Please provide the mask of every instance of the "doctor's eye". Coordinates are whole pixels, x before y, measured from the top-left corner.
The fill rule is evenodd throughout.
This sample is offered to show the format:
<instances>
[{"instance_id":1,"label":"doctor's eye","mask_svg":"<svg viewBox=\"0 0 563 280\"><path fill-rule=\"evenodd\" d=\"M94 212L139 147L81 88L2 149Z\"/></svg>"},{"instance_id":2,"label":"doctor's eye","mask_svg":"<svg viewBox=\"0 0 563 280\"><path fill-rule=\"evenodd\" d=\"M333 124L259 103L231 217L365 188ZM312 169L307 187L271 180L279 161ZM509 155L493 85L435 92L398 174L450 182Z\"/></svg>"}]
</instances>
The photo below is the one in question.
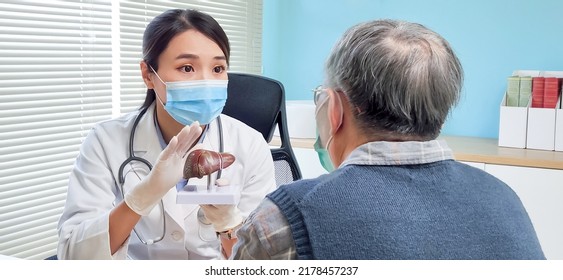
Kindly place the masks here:
<instances>
[{"instance_id":1,"label":"doctor's eye","mask_svg":"<svg viewBox=\"0 0 563 280\"><path fill-rule=\"evenodd\" d=\"M225 66L216 66L213 68L213 72L217 74L219 74L223 72L224 70L225 72Z\"/></svg>"},{"instance_id":2,"label":"doctor's eye","mask_svg":"<svg viewBox=\"0 0 563 280\"><path fill-rule=\"evenodd\" d=\"M180 68L180 69L185 72L194 72L194 70L193 66L189 65L185 65Z\"/></svg>"}]
</instances>

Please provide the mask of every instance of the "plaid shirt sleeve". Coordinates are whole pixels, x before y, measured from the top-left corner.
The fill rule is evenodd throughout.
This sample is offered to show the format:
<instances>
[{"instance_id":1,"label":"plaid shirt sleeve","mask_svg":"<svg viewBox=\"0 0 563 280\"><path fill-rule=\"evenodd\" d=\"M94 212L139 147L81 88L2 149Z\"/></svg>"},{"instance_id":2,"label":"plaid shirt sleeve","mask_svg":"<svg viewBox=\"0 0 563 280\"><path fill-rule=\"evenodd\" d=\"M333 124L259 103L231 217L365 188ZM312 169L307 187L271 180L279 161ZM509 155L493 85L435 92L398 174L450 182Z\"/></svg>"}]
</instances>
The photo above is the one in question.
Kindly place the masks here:
<instances>
[{"instance_id":1,"label":"plaid shirt sleeve","mask_svg":"<svg viewBox=\"0 0 563 280\"><path fill-rule=\"evenodd\" d=\"M266 198L249 216L244 223L238 230L236 235L238 240L233 249L231 259L269 260L281 260L296 259L297 257L294 243L290 226L285 217L274 203Z\"/></svg>"}]
</instances>

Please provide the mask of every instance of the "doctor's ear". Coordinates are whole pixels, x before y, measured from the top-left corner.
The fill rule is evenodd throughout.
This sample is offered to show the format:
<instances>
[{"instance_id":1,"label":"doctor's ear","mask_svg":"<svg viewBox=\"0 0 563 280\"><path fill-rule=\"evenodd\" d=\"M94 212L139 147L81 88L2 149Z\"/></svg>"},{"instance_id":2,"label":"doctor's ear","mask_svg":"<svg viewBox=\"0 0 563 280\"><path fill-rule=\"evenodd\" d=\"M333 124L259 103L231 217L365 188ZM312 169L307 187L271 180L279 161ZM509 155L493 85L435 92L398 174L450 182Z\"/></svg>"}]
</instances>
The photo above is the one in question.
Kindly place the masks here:
<instances>
[{"instance_id":1,"label":"doctor's ear","mask_svg":"<svg viewBox=\"0 0 563 280\"><path fill-rule=\"evenodd\" d=\"M151 78L154 75L150 75L152 74L152 71L146 62L144 60L140 62L140 66L143 80L148 89L154 89L154 84Z\"/></svg>"}]
</instances>

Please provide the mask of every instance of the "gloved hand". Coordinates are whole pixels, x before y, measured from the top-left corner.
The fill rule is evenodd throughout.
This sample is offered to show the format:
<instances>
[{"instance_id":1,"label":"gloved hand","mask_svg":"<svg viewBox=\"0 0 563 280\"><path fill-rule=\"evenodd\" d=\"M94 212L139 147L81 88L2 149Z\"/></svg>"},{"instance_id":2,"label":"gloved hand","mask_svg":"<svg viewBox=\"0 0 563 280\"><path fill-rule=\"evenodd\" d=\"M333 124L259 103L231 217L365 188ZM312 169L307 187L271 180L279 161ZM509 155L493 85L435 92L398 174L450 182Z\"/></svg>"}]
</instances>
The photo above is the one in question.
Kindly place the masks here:
<instances>
[{"instance_id":1,"label":"gloved hand","mask_svg":"<svg viewBox=\"0 0 563 280\"><path fill-rule=\"evenodd\" d=\"M240 224L243 219L241 214L236 205L199 205L203 210L205 216L209 222L213 224L216 232L222 232L234 228Z\"/></svg>"},{"instance_id":2,"label":"gloved hand","mask_svg":"<svg viewBox=\"0 0 563 280\"><path fill-rule=\"evenodd\" d=\"M212 223L214 227L216 232L222 232L227 230L232 229L242 223L243 219L240 211L236 205L200 205L207 220ZM219 189L222 185L227 185L230 183L225 179L222 178L217 180L216 184L217 184Z\"/></svg>"},{"instance_id":3,"label":"gloved hand","mask_svg":"<svg viewBox=\"0 0 563 280\"><path fill-rule=\"evenodd\" d=\"M148 175L136 186L125 195L125 203L136 213L143 216L148 215L153 208L166 193L179 182L182 177L185 158L189 150L201 134L202 132L199 122L196 121L189 126L185 126L177 135L172 138L166 148L160 154L153 168Z\"/></svg>"}]
</instances>

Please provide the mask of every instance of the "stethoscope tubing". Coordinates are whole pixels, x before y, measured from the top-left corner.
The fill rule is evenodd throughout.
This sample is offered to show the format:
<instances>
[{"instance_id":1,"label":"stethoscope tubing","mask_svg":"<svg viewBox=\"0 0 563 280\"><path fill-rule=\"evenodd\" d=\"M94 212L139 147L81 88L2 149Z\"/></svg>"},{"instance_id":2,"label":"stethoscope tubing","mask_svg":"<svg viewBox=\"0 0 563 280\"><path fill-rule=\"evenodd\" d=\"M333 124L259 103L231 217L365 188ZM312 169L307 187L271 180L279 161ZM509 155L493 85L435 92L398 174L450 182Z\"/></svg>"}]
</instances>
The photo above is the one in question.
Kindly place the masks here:
<instances>
[{"instance_id":1,"label":"stethoscope tubing","mask_svg":"<svg viewBox=\"0 0 563 280\"><path fill-rule=\"evenodd\" d=\"M118 171L118 177L121 195L123 200L125 196L123 186L125 180L123 172L126 165L134 161L138 161L144 164L149 168L149 173L153 167L151 163L147 160L143 158L135 156L133 149L135 133L139 122L142 117L148 109L147 106L140 111L135 120L132 128L130 133L129 142L129 156L121 165ZM162 212L163 228L163 233L157 239L152 239L144 240L134 226L133 230L135 234L142 243L146 245L150 245L163 240L166 233L166 216L164 212L164 204L161 198L160 203ZM224 152L223 134L222 127L221 117L218 115L217 120L219 136L219 149L220 153ZM198 211L198 221L203 224L207 224L204 215ZM217 179L221 178L222 169L217 171Z\"/></svg>"}]
</instances>

